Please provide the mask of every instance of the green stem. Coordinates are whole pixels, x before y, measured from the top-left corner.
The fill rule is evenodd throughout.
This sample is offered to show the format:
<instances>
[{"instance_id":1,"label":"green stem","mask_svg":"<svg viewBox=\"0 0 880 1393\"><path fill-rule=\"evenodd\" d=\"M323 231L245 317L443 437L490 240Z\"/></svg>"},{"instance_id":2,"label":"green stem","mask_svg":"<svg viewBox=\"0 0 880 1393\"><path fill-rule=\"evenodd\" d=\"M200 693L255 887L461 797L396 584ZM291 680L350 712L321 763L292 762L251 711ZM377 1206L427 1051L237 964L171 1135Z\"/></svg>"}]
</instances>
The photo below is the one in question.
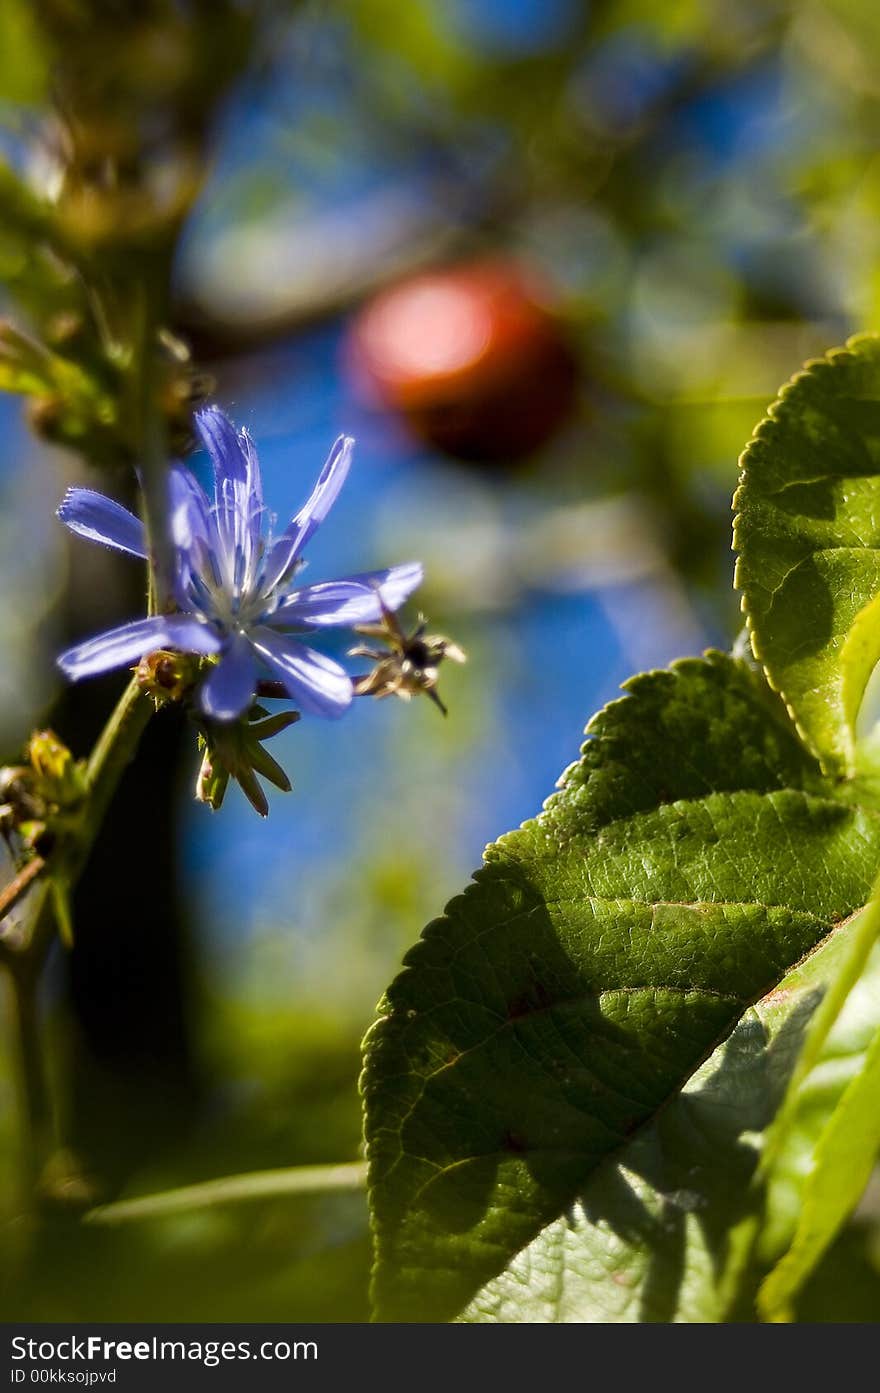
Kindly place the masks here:
<instances>
[{"instance_id":1,"label":"green stem","mask_svg":"<svg viewBox=\"0 0 880 1393\"><path fill-rule=\"evenodd\" d=\"M72 830L68 841L49 859L39 886L34 892L29 924L21 929L16 943L3 958L14 967L17 961L26 959L38 970L52 939L58 918L59 899L66 899L84 869L122 774L133 757L140 739L153 711L150 701L142 692L136 680L132 679L113 711L91 753L86 770L87 797L79 825ZM54 897L47 894L50 885L55 890Z\"/></svg>"},{"instance_id":2,"label":"green stem","mask_svg":"<svg viewBox=\"0 0 880 1393\"><path fill-rule=\"evenodd\" d=\"M138 285L131 313L136 350L132 357L132 375L130 379L131 408L138 425L137 432L141 490L151 559L149 604L150 612L164 612L170 599L173 568L173 551L168 520L168 458L165 421L156 404L160 385L158 372L156 334L162 318L162 286L153 278L146 279Z\"/></svg>"},{"instance_id":3,"label":"green stem","mask_svg":"<svg viewBox=\"0 0 880 1393\"><path fill-rule=\"evenodd\" d=\"M17 1040L17 1082L23 1121L26 1184L32 1191L43 1172L54 1143L53 1119L39 1027L36 997L41 968L61 917L60 908L85 866L121 776L133 756L153 709L134 678L125 690L92 751L87 768L87 799L79 825L71 834L70 840L51 858L32 894L27 924L20 926L14 939L0 940L0 958L8 968L13 987Z\"/></svg>"},{"instance_id":4,"label":"green stem","mask_svg":"<svg viewBox=\"0 0 880 1393\"><path fill-rule=\"evenodd\" d=\"M76 866L81 871L102 824L121 776L132 759L154 709L150 701L143 693L136 678L132 678L113 711L91 753L86 772L88 795L82 828L76 840L77 845Z\"/></svg>"},{"instance_id":5,"label":"green stem","mask_svg":"<svg viewBox=\"0 0 880 1393\"><path fill-rule=\"evenodd\" d=\"M38 974L30 969L30 965L24 963L10 973L16 1041L16 1071L20 1110L23 1121L22 1138L26 1193L34 1194L53 1149L54 1139L54 1124L39 1025L37 997Z\"/></svg>"},{"instance_id":6,"label":"green stem","mask_svg":"<svg viewBox=\"0 0 880 1393\"><path fill-rule=\"evenodd\" d=\"M149 1219L234 1202L250 1201L285 1196L307 1196L335 1192L353 1192L362 1189L366 1182L366 1163L342 1163L261 1171L220 1178L211 1181L97 1207L86 1213L84 1221L91 1224L112 1225L133 1220Z\"/></svg>"}]
</instances>

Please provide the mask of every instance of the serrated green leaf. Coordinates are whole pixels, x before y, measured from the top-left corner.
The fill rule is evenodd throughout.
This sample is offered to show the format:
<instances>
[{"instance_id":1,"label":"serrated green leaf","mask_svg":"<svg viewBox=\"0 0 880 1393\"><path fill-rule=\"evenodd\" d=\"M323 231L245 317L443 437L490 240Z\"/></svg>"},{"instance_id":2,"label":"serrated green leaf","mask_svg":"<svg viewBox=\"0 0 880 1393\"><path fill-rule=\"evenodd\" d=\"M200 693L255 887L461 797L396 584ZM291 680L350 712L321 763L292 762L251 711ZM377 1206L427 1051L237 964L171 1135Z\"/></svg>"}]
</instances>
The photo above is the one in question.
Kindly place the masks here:
<instances>
[{"instance_id":1,"label":"serrated green leaf","mask_svg":"<svg viewBox=\"0 0 880 1393\"><path fill-rule=\"evenodd\" d=\"M762 1165L765 1170L772 1168L786 1144L786 1133L797 1117L799 1094L804 1081L820 1060L825 1043L852 992L862 979L880 932L880 881L875 881L870 902L857 919L848 938L847 947L834 972L828 980L821 1004L811 1023L787 1088L786 1094L775 1118L763 1150Z\"/></svg>"},{"instance_id":2,"label":"serrated green leaf","mask_svg":"<svg viewBox=\"0 0 880 1393\"><path fill-rule=\"evenodd\" d=\"M754 1319L758 1284L767 1264L753 1252L767 1201L756 1180L766 1126L773 1119L819 1002L823 1002L859 926L852 922L833 933L771 993L744 1015L731 1036L694 1075L680 1095L614 1159L598 1169L569 1211L541 1232L498 1277L486 1284L460 1318L470 1322L713 1322ZM818 1130L865 1059L865 1004L859 1001L842 1012L826 1055L834 1066L796 1111L797 1144L786 1156L786 1172L774 1182L773 1195L783 1212L774 1216L771 1254L790 1243ZM876 990L880 990L880 954L875 954L871 970Z\"/></svg>"},{"instance_id":3,"label":"serrated green leaf","mask_svg":"<svg viewBox=\"0 0 880 1393\"><path fill-rule=\"evenodd\" d=\"M459 1319L469 1322L536 1323L718 1322L726 1318L735 1296L739 1274L749 1257L751 1231L744 1228L757 1203L750 1189L756 1162L755 1149L743 1140L743 1134L763 1126L778 1090L779 1058L756 1011L749 1010L727 1040L656 1120L637 1134L616 1160L601 1165L566 1211L512 1259L505 1271L482 1288Z\"/></svg>"},{"instance_id":4,"label":"serrated green leaf","mask_svg":"<svg viewBox=\"0 0 880 1393\"><path fill-rule=\"evenodd\" d=\"M367 1040L363 1083L376 1246L375 1304L380 1319L444 1319L455 1315L544 1228L565 1214L591 1176L669 1103L748 1011L868 896L880 850L880 824L873 810L845 801L804 749L765 683L741 661L714 654L631 680L628 695L595 717L582 755L540 817L488 848L485 868L410 953Z\"/></svg>"},{"instance_id":5,"label":"serrated green leaf","mask_svg":"<svg viewBox=\"0 0 880 1393\"><path fill-rule=\"evenodd\" d=\"M755 651L773 687L780 692L806 740L828 769L854 772L857 763L856 720L868 680L880 656L880 351L877 336L860 336L808 366L784 388L743 454L741 482L735 497L734 545L738 553L736 576Z\"/></svg>"}]
</instances>

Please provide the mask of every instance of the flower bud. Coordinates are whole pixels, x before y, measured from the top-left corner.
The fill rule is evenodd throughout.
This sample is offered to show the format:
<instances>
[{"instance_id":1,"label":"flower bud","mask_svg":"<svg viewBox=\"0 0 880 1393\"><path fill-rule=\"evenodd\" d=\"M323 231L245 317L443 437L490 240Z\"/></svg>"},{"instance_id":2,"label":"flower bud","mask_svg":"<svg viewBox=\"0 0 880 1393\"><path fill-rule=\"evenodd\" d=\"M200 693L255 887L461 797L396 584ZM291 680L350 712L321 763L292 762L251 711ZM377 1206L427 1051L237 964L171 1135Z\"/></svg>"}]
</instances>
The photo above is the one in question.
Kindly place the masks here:
<instances>
[{"instance_id":1,"label":"flower bud","mask_svg":"<svg viewBox=\"0 0 880 1393\"><path fill-rule=\"evenodd\" d=\"M35 777L36 789L46 802L67 809L82 801L86 794L84 764L75 760L70 750L50 729L33 732L28 743L26 754Z\"/></svg>"},{"instance_id":2,"label":"flower bud","mask_svg":"<svg viewBox=\"0 0 880 1393\"><path fill-rule=\"evenodd\" d=\"M229 783L230 771L221 763L216 761L214 751L207 745L197 776L195 795L196 800L206 804L215 812L221 807Z\"/></svg>"},{"instance_id":3,"label":"flower bud","mask_svg":"<svg viewBox=\"0 0 880 1393\"><path fill-rule=\"evenodd\" d=\"M264 818L268 813L268 802L258 779L257 774L283 792L291 791L290 781L283 769L264 748L264 741L280 733L299 719L299 713L292 711L280 712L270 716L260 706L253 706L248 715L230 723L206 723L200 735L200 743L205 751L196 784L196 799L208 805L215 811L221 806L230 778L236 781L257 813Z\"/></svg>"},{"instance_id":4,"label":"flower bud","mask_svg":"<svg viewBox=\"0 0 880 1393\"><path fill-rule=\"evenodd\" d=\"M191 691L199 677L200 659L196 656L160 649L146 655L142 658L135 671L136 678L143 692L153 698L157 705L172 701L179 701Z\"/></svg>"}]
</instances>

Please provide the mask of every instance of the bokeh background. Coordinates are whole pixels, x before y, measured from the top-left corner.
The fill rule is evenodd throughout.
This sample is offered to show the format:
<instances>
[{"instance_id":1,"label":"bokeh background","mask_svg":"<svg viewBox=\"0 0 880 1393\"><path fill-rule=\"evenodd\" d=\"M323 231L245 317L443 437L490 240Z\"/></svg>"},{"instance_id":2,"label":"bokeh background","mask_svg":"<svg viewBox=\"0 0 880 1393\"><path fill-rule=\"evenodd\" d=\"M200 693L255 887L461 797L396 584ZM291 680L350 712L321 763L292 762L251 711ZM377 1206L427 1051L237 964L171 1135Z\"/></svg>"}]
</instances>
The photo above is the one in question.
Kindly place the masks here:
<instances>
[{"instance_id":1,"label":"bokeh background","mask_svg":"<svg viewBox=\"0 0 880 1393\"><path fill-rule=\"evenodd\" d=\"M249 44L210 124L207 173L176 252L174 326L215 381L214 396L258 441L270 505L282 518L299 506L338 431L357 436L356 464L342 498L310 550L310 579L420 557L428 574L419 602L433 626L465 646L469 664L441 672L448 720L429 703L363 702L339 725L304 719L273 747L295 782L263 824L234 789L217 815L190 800L196 761L193 736L162 717L120 805L112 844L84 885L77 950L54 954L42 1000L69 1169L96 1199L142 1193L240 1171L357 1158L359 1042L405 950L478 864L485 843L535 813L577 751L586 720L632 672L735 639L739 626L728 534L737 456L779 385L807 358L877 323L880 170L880 11L868 0L666 0L342 0L256 6L243 3ZM83 1228L73 1205L36 1237L16 1204L15 1094L7 1049L0 1075L3 1315L41 1319L365 1320L369 1239L362 1197L254 1202L113 1229ZM131 563L65 539L52 514L67 482L94 482L77 456L40 444L11 397L0 399L0 748L12 759L39 713L82 740L92 716L59 689L51 658L62 640L132 614ZM470 286L516 267L548 313L575 381L571 398L528 453L508 444L509 417L522 393L533 411L556 390L560 365L537 356L506 395L480 399L478 358L511 351L503 326L452 384L468 401L468 439L456 452L436 445L437 430L381 401L362 359L363 325L376 296L431 268L441 289L410 310L410 369L428 381L467 310L456 275L465 264ZM5 158L37 185L52 180L41 142L47 61L26 4L8 4L0 17L0 93ZM150 5L165 26L159 73L174 62L177 18L212 25L211 6ZM858 1230L841 1241L860 1264L880 1261ZM15 255L0 227L0 270L15 281ZM109 711L118 681L86 699ZM816 1318L835 1319L826 1279Z\"/></svg>"}]
</instances>

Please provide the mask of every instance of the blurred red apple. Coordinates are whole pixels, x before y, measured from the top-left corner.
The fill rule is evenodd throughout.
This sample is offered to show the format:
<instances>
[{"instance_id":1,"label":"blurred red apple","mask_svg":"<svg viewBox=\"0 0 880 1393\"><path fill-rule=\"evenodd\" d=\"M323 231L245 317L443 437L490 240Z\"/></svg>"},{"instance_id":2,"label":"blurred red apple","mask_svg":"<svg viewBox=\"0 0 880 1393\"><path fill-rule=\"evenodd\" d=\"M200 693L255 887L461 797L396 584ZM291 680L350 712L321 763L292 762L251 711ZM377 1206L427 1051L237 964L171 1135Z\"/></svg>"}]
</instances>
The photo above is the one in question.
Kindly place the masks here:
<instances>
[{"instance_id":1,"label":"blurred red apple","mask_svg":"<svg viewBox=\"0 0 880 1393\"><path fill-rule=\"evenodd\" d=\"M344 355L357 388L367 400L400 413L419 436L441 450L462 459L481 461L520 460L543 445L573 411L578 363L560 321L541 303L545 297L537 278L517 263L496 257L417 273L376 294L357 314L347 336Z\"/></svg>"}]
</instances>

